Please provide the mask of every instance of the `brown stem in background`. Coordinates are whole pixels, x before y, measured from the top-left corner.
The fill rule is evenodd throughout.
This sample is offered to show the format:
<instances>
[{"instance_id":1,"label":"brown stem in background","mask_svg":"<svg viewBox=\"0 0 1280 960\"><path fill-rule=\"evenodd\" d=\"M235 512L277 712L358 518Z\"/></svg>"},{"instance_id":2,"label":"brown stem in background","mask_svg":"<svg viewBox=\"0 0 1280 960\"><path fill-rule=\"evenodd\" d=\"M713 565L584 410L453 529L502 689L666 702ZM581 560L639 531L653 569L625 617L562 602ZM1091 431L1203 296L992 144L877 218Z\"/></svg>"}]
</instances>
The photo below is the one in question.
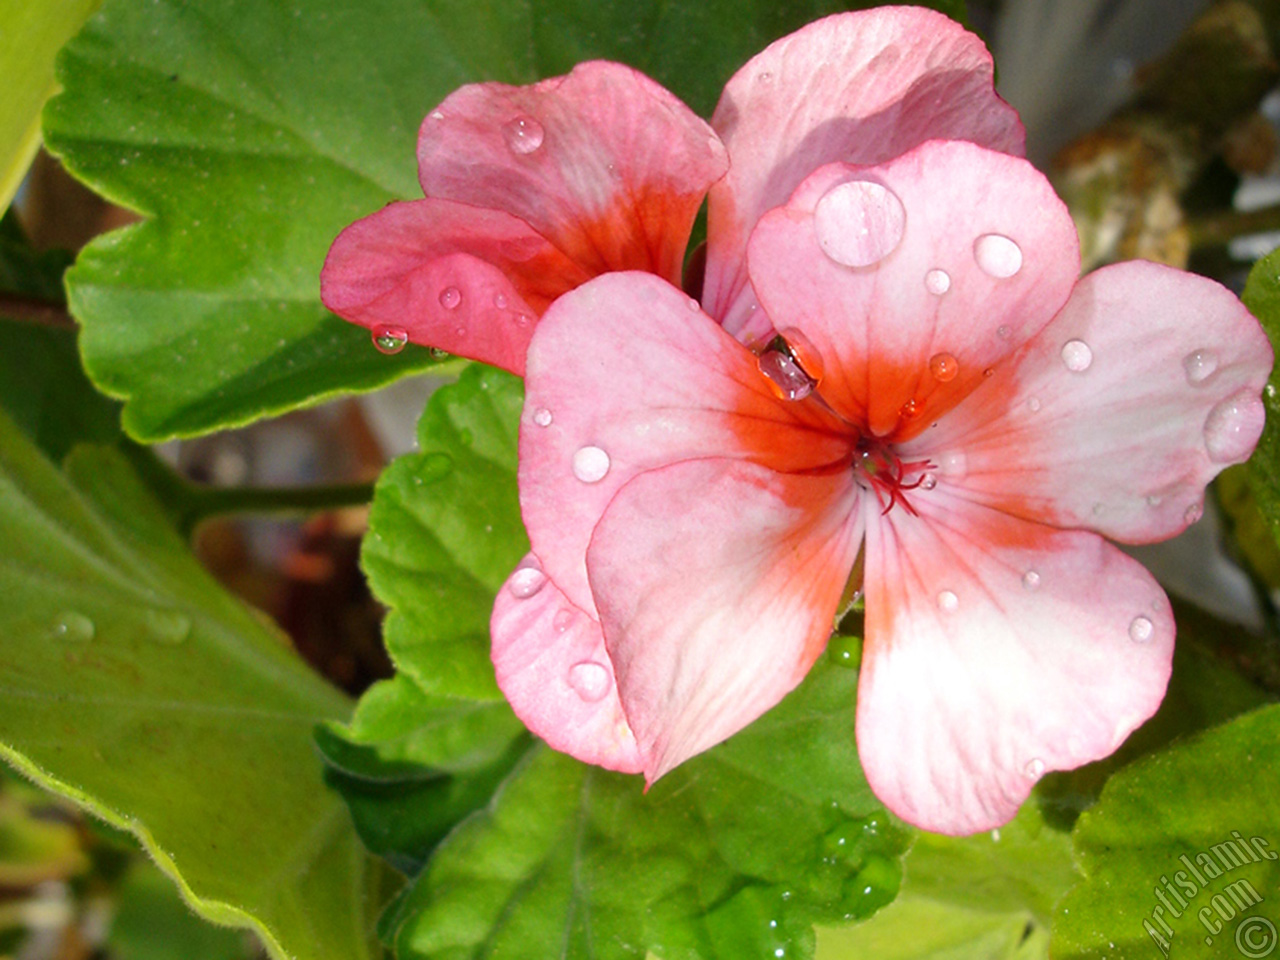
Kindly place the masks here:
<instances>
[{"instance_id":1,"label":"brown stem in background","mask_svg":"<svg viewBox=\"0 0 1280 960\"><path fill-rule=\"evenodd\" d=\"M74 330L78 327L64 305L49 301L0 291L0 315L15 320L60 329Z\"/></svg>"}]
</instances>

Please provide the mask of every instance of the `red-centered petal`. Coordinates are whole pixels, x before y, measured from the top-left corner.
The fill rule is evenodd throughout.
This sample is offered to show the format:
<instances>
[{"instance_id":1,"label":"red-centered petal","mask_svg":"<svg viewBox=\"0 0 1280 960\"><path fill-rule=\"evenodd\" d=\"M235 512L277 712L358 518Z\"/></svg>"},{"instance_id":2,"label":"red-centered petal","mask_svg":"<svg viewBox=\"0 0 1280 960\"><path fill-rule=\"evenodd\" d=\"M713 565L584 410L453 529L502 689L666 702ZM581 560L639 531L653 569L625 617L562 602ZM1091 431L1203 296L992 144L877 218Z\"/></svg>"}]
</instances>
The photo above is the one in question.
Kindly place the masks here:
<instances>
[{"instance_id":1,"label":"red-centered petal","mask_svg":"<svg viewBox=\"0 0 1280 960\"><path fill-rule=\"evenodd\" d=\"M1068 298L1079 269L1078 241L1071 218L1045 178L1026 161L960 141L932 141L884 165L862 169L839 164L822 168L802 184L788 204L765 215L753 235L749 253L752 284L778 330L798 329L822 356L826 375L819 389L832 407L877 436L900 442L925 429L984 380L1015 349L1045 326Z\"/></svg>"},{"instance_id":2,"label":"red-centered petal","mask_svg":"<svg viewBox=\"0 0 1280 960\"><path fill-rule=\"evenodd\" d=\"M489 82L460 88L423 122L418 149L420 180L426 194L505 211L525 220L591 275L613 270L644 270L678 283L684 252L695 215L710 184L722 176L728 163L723 147L709 126L662 87L628 67L605 61L579 64L570 74L520 88Z\"/></svg>"},{"instance_id":3,"label":"red-centered petal","mask_svg":"<svg viewBox=\"0 0 1280 960\"><path fill-rule=\"evenodd\" d=\"M800 682L825 645L862 537L857 491L847 470L809 476L784 475L748 462L712 459L685 462L640 474L617 493L595 531L587 558L590 578L627 718L640 746L646 777L650 783L692 756L720 742L764 713Z\"/></svg>"},{"instance_id":4,"label":"red-centered petal","mask_svg":"<svg viewBox=\"0 0 1280 960\"><path fill-rule=\"evenodd\" d=\"M335 240L321 273L321 296L325 306L346 319L375 331L402 330L408 340L523 374L525 353L537 319L557 296L586 280L588 275L524 223L507 214L440 200L396 202L346 228Z\"/></svg>"},{"instance_id":5,"label":"red-centered petal","mask_svg":"<svg viewBox=\"0 0 1280 960\"><path fill-rule=\"evenodd\" d=\"M620 487L638 473L684 460L711 457L747 459L784 472L810 471L851 460L847 427L813 401L780 401L757 365L757 358L698 309L696 302L651 274L615 273L599 277L560 298L546 313L530 346L519 448L519 481L522 512L533 550L572 603L589 610L592 604L584 560L593 528Z\"/></svg>"},{"instance_id":6,"label":"red-centered petal","mask_svg":"<svg viewBox=\"0 0 1280 960\"><path fill-rule=\"evenodd\" d=\"M895 814L925 829L952 834L975 833L1007 822L1044 772L1071 768L1107 756L1160 705L1170 673L1175 626L1168 601L1158 584L1139 564L1093 533L1057 530L1018 519L951 497L916 502L921 514L868 512L866 558L866 637L859 686L857 726L859 753L871 789Z\"/></svg>"},{"instance_id":7,"label":"red-centered petal","mask_svg":"<svg viewBox=\"0 0 1280 960\"><path fill-rule=\"evenodd\" d=\"M875 10L835 15L814 23L769 46L737 72L727 85L711 122L730 151L731 171L710 193L708 230L709 244L704 301L710 313L748 343L769 326L753 314L753 301L745 267L745 250L752 230L763 213L783 204L804 179L823 164L838 162L866 165L883 163L931 139L962 139L1021 156L1024 148L1024 131L1015 111L995 94L992 84L992 60L981 40L941 14L916 7L885 7Z\"/></svg>"},{"instance_id":8,"label":"red-centered petal","mask_svg":"<svg viewBox=\"0 0 1280 960\"><path fill-rule=\"evenodd\" d=\"M983 386L932 429L904 447L903 456L954 463L946 482L955 484L959 495L1024 517L1063 527L1085 527L1126 542L1151 542L1175 535L1200 516L1205 485L1224 467L1248 458L1263 427L1262 391L1272 365L1272 350L1260 327L1235 296L1215 282L1154 263L1132 262L1103 268L1082 279L1063 311Z\"/></svg>"},{"instance_id":9,"label":"red-centered petal","mask_svg":"<svg viewBox=\"0 0 1280 960\"><path fill-rule=\"evenodd\" d=\"M491 621L492 654L498 685L519 718L550 746L591 764L626 773L640 772L643 767L637 745L622 710L611 664L599 624L590 614L572 604L544 573L533 554L527 555L498 593Z\"/></svg>"}]
</instances>

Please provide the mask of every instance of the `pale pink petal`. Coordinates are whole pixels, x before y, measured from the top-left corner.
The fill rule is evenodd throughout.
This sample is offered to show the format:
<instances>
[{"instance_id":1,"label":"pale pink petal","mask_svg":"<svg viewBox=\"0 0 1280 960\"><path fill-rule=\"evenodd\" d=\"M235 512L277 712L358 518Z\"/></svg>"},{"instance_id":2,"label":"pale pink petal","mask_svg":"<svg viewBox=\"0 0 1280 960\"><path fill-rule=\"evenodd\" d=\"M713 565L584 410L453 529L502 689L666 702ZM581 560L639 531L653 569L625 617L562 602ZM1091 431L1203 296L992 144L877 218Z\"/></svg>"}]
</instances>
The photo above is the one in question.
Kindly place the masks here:
<instances>
[{"instance_id":1,"label":"pale pink petal","mask_svg":"<svg viewBox=\"0 0 1280 960\"><path fill-rule=\"evenodd\" d=\"M725 173L726 153L710 127L662 87L628 67L605 61L579 64L570 74L523 88L491 83L469 85L455 92L427 117L421 129L418 149L420 180L427 197L443 197L508 212L527 222L591 275L613 270L646 270L678 283L685 246L696 214L709 185Z\"/></svg>"},{"instance_id":2,"label":"pale pink petal","mask_svg":"<svg viewBox=\"0 0 1280 960\"><path fill-rule=\"evenodd\" d=\"M771 211L758 224L749 251L752 282L774 324L785 336L788 328L798 329L822 357L826 375L819 389L834 408L878 437L898 443L923 431L1002 366L1015 349L1041 330L1067 300L1079 268L1078 242L1071 218L1045 178L1026 161L960 141L932 141L893 161L870 169L831 164L807 179L786 206Z\"/></svg>"},{"instance_id":3,"label":"pale pink petal","mask_svg":"<svg viewBox=\"0 0 1280 960\"><path fill-rule=\"evenodd\" d=\"M802 679L826 644L862 536L857 490L847 469L820 475L785 475L748 462L713 459L685 462L640 474L618 492L595 531L587 558L590 578L627 718L636 734L648 782L738 731L774 705Z\"/></svg>"},{"instance_id":4,"label":"pale pink petal","mask_svg":"<svg viewBox=\"0 0 1280 960\"><path fill-rule=\"evenodd\" d=\"M868 165L883 163L931 139L962 139L1021 156L1025 134L1015 111L996 95L992 86L992 59L980 40L943 15L917 7L888 7L827 17L777 41L747 63L728 83L711 122L728 147L732 169L710 194L706 285L703 301L711 315L723 321L729 331L749 342L769 327L756 315L744 263L747 241L758 219L767 211L784 203L801 182L820 166L834 162Z\"/></svg>"},{"instance_id":5,"label":"pale pink petal","mask_svg":"<svg viewBox=\"0 0 1280 960\"><path fill-rule=\"evenodd\" d=\"M500 589L491 619L492 655L498 684L514 711L530 730L553 747L582 761L626 773L640 772L643 767L635 739L623 713L613 671L598 622L591 615L571 603L544 574L534 554L528 554Z\"/></svg>"},{"instance_id":6,"label":"pale pink petal","mask_svg":"<svg viewBox=\"0 0 1280 960\"><path fill-rule=\"evenodd\" d=\"M916 500L919 518L899 509L886 516L868 512L866 551L866 637L859 685L857 727L859 753L868 781L879 798L898 816L932 831L962 835L988 829L1010 820L1041 775L1106 757L1159 706L1170 674L1175 625L1166 596L1140 565L1092 532L1056 530L945 496Z\"/></svg>"},{"instance_id":7,"label":"pale pink petal","mask_svg":"<svg viewBox=\"0 0 1280 960\"><path fill-rule=\"evenodd\" d=\"M954 464L948 479L959 495L1021 516L1064 527L1085 527L1126 542L1148 542L1172 537L1200 515L1205 485L1224 467L1248 458L1262 430L1264 413L1260 396L1272 365L1272 350L1260 327L1235 296L1215 282L1153 263L1131 262L1104 268L1082 279L1064 310L1033 341L939 424L904 448L904 456Z\"/></svg>"},{"instance_id":8,"label":"pale pink petal","mask_svg":"<svg viewBox=\"0 0 1280 960\"><path fill-rule=\"evenodd\" d=\"M507 214L438 199L394 203L346 228L334 242L321 274L321 297L327 307L344 318L374 331L401 330L409 341L488 363L521 374L528 343L538 318L555 297L588 279L585 273L526 224Z\"/></svg>"},{"instance_id":9,"label":"pale pink petal","mask_svg":"<svg viewBox=\"0 0 1280 960\"><path fill-rule=\"evenodd\" d=\"M747 459L783 471L815 470L851 458L845 426L812 400L787 403L776 398L771 383L758 371L757 358L698 309L696 302L652 274L616 273L599 277L560 298L546 313L530 346L520 438L519 478L522 512L534 551L570 601L585 609L592 607L584 560L592 530L619 488L638 473L684 460L708 457Z\"/></svg>"}]
</instances>

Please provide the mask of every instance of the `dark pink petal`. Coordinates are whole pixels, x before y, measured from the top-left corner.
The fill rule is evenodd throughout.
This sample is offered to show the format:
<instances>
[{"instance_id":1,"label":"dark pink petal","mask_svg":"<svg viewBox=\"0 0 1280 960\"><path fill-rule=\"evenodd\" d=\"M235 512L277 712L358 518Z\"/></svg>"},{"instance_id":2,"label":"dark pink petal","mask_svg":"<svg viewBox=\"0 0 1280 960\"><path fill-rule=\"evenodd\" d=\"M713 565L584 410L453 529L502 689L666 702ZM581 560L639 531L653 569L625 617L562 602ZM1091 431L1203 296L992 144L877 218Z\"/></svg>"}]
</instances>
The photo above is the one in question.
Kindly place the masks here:
<instances>
[{"instance_id":1,"label":"dark pink petal","mask_svg":"<svg viewBox=\"0 0 1280 960\"><path fill-rule=\"evenodd\" d=\"M1020 516L1064 527L1085 527L1126 542L1149 542L1172 537L1200 515L1205 485L1227 465L1247 460L1262 430L1264 415L1260 395L1272 366L1272 350L1260 327L1235 296L1215 282L1146 261L1108 266L1082 279L1063 311L989 382L903 451L909 457L964 462L948 478L960 495Z\"/></svg>"},{"instance_id":2,"label":"dark pink petal","mask_svg":"<svg viewBox=\"0 0 1280 960\"><path fill-rule=\"evenodd\" d=\"M490 82L465 86L450 96L422 124L418 149L420 180L427 197L442 197L507 212L529 223L590 275L616 270L645 270L679 283L684 251L695 215L710 184L723 175L727 164L725 151L710 127L662 87L628 67L605 61L579 64L570 74L520 88Z\"/></svg>"},{"instance_id":3,"label":"dark pink petal","mask_svg":"<svg viewBox=\"0 0 1280 960\"><path fill-rule=\"evenodd\" d=\"M1041 775L1106 757L1160 705L1170 672L1174 635L1172 612L1161 588L1138 563L1091 532L1054 530L945 496L916 500L920 517L899 509L886 516L868 514L866 553L866 638L859 686L857 732L860 757L871 787L893 812L916 825L938 832L964 834L997 827L1011 818Z\"/></svg>"},{"instance_id":4,"label":"dark pink petal","mask_svg":"<svg viewBox=\"0 0 1280 960\"><path fill-rule=\"evenodd\" d=\"M649 273L614 273L599 277L558 299L544 316L529 349L520 441L519 481L522 511L535 554L571 602L585 609L593 608L584 561L592 530L619 489L637 474L684 460L711 457L747 459L781 471L815 470L850 458L846 427L813 401L779 401L770 382L758 371L757 358L707 317L689 297Z\"/></svg>"},{"instance_id":5,"label":"dark pink petal","mask_svg":"<svg viewBox=\"0 0 1280 960\"><path fill-rule=\"evenodd\" d=\"M523 560L498 593L491 621L492 655L498 684L520 720L552 747L586 762L626 773L640 772L643 767L636 742L623 714L611 664L597 620L568 601L544 573L532 553Z\"/></svg>"},{"instance_id":6,"label":"dark pink petal","mask_svg":"<svg viewBox=\"0 0 1280 960\"><path fill-rule=\"evenodd\" d=\"M1078 242L1071 218L1045 178L1026 161L960 141L932 141L893 161L870 169L831 164L807 179L786 206L771 211L758 224L749 251L752 283L775 326L786 335L788 327L798 329L821 356L826 375L819 388L833 408L880 437L899 442L920 433L971 392L1020 345L1041 330L1067 300L1079 268Z\"/></svg>"},{"instance_id":7,"label":"dark pink petal","mask_svg":"<svg viewBox=\"0 0 1280 960\"><path fill-rule=\"evenodd\" d=\"M768 329L768 322L757 318L745 267L745 252L752 229L765 212L784 203L804 179L821 166L834 162L868 165L886 162L933 138L967 140L1021 157L1025 134L1015 111L996 95L992 86L992 59L980 40L946 17L919 7L886 7L875 10L831 16L774 43L740 69L727 86L711 122L729 150L731 171L710 193L709 242L704 303L710 313L748 343Z\"/></svg>"},{"instance_id":8,"label":"dark pink petal","mask_svg":"<svg viewBox=\"0 0 1280 960\"><path fill-rule=\"evenodd\" d=\"M332 246L321 274L321 297L328 309L375 332L398 329L411 341L523 374L525 353L538 318L555 297L588 279L585 273L526 224L507 214L438 199L394 203L344 229Z\"/></svg>"},{"instance_id":9,"label":"dark pink petal","mask_svg":"<svg viewBox=\"0 0 1280 960\"><path fill-rule=\"evenodd\" d=\"M685 760L730 736L773 706L802 679L824 647L862 538L857 489L848 470L808 476L787 475L744 461L713 459L684 462L640 474L617 493L595 531L588 555L588 569L625 713L639 743L646 778L650 783Z\"/></svg>"}]
</instances>

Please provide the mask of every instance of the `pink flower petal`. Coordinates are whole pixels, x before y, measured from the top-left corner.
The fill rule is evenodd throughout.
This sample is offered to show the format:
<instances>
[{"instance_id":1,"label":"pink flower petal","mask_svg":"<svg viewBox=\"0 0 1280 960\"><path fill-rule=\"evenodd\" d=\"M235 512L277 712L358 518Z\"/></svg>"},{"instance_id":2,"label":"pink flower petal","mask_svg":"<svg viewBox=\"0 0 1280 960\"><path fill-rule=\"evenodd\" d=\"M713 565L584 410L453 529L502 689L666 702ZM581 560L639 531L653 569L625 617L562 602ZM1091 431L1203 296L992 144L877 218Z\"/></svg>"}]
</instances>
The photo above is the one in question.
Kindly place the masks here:
<instances>
[{"instance_id":1,"label":"pink flower petal","mask_svg":"<svg viewBox=\"0 0 1280 960\"><path fill-rule=\"evenodd\" d=\"M804 179L823 164L838 162L866 165L883 163L931 139L967 140L1021 156L1025 134L1015 111L996 95L992 86L992 59L980 40L943 15L916 7L887 7L827 17L779 40L748 62L728 83L711 122L730 150L731 172L711 191L708 228L709 244L704 302L709 312L747 343L768 330L768 321L753 315L754 303L745 268L745 249L752 230L763 213L783 204Z\"/></svg>"},{"instance_id":2,"label":"pink flower petal","mask_svg":"<svg viewBox=\"0 0 1280 960\"><path fill-rule=\"evenodd\" d=\"M1200 516L1204 487L1225 466L1248 458L1262 430L1264 414L1260 395L1272 365L1272 351L1257 322L1231 293L1212 281L1152 263L1132 262L1106 267L1082 279L1062 313L986 384L930 431L905 447L904 455L942 461L953 451L963 451L964 469L952 477L964 496L1017 515L1064 527L1085 527L1126 542L1149 542L1171 537Z\"/></svg>"},{"instance_id":3,"label":"pink flower petal","mask_svg":"<svg viewBox=\"0 0 1280 960\"><path fill-rule=\"evenodd\" d=\"M843 425L814 401L779 402L769 381L759 372L757 358L700 311L695 301L651 274L615 273L602 276L561 297L546 313L530 346L520 441L519 482L523 515L532 545L547 571L574 604L589 610L592 606L584 561L592 530L621 486L639 473L683 460L710 457L748 459L782 471L814 470L849 458L850 448Z\"/></svg>"},{"instance_id":4,"label":"pink flower petal","mask_svg":"<svg viewBox=\"0 0 1280 960\"><path fill-rule=\"evenodd\" d=\"M522 88L493 83L469 85L453 93L423 122L418 149L420 180L426 194L504 211L523 219L591 275L614 270L645 270L679 283L684 249L696 214L709 185L725 173L725 150L709 126L666 90L634 70L611 62L579 64L570 74Z\"/></svg>"},{"instance_id":5,"label":"pink flower petal","mask_svg":"<svg viewBox=\"0 0 1280 960\"><path fill-rule=\"evenodd\" d=\"M507 214L438 199L394 203L346 228L332 245L321 275L321 299L330 310L377 333L389 329L403 331L408 340L523 374L525 353L538 318L555 297L588 279L585 273L526 224Z\"/></svg>"},{"instance_id":6,"label":"pink flower petal","mask_svg":"<svg viewBox=\"0 0 1280 960\"><path fill-rule=\"evenodd\" d=\"M961 835L995 827L1011 818L1043 772L1075 767L1108 755L1160 705L1170 672L1174 635L1172 612L1160 587L1139 564L1091 532L1054 530L946 496L918 500L919 518L899 509L885 517L868 513L866 556L866 639L859 686L857 729L859 752L870 786L893 812L920 827Z\"/></svg>"},{"instance_id":7,"label":"pink flower petal","mask_svg":"<svg viewBox=\"0 0 1280 960\"><path fill-rule=\"evenodd\" d=\"M498 593L491 621L492 655L498 684L520 720L552 747L592 764L627 773L641 772L643 764L634 738L623 713L611 665L598 621L571 603L544 573L532 553L523 560Z\"/></svg>"},{"instance_id":8,"label":"pink flower petal","mask_svg":"<svg viewBox=\"0 0 1280 960\"><path fill-rule=\"evenodd\" d=\"M824 647L861 540L857 490L846 470L815 476L785 475L748 462L713 459L684 462L639 475L618 492L595 531L588 556L588 569L626 715L640 745L646 779L651 783L685 760L730 736L773 706L802 679Z\"/></svg>"},{"instance_id":9,"label":"pink flower petal","mask_svg":"<svg viewBox=\"0 0 1280 960\"><path fill-rule=\"evenodd\" d=\"M865 169L836 164L820 169L798 189L788 204L762 217L749 249L752 283L777 329L797 328L824 359L823 397L839 412L888 440L900 442L924 430L978 386L1016 348L1043 328L1068 298L1079 268L1078 240L1069 214L1045 178L1026 161L960 141L932 141L884 165Z\"/></svg>"}]
</instances>

